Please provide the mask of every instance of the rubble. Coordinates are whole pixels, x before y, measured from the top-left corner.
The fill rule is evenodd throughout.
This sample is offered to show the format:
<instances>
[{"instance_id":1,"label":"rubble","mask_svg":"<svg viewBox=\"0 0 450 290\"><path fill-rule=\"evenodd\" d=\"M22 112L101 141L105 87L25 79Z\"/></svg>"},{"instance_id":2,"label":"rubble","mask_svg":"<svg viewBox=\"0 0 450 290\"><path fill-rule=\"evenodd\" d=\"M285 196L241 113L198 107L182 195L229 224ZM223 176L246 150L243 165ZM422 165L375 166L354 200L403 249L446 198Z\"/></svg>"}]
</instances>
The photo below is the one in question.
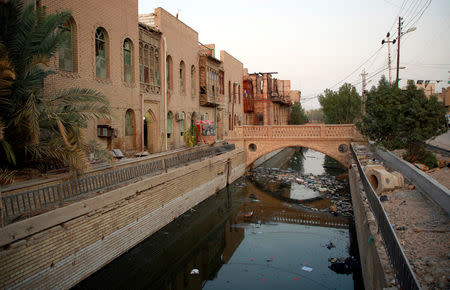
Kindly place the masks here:
<instances>
[{"instance_id":1,"label":"rubble","mask_svg":"<svg viewBox=\"0 0 450 290\"><path fill-rule=\"evenodd\" d=\"M248 179L270 191L275 191L280 187L290 188L292 183L302 184L305 188L316 191L319 199L330 199L330 206L327 208L318 208L308 205L308 200L300 199L302 200L290 199L291 202L295 202L307 209L314 211L328 212L333 214L336 216L341 215L350 217L354 216L349 193L345 190L347 185L347 181L341 178L339 179L334 176L328 175L320 175L304 174L294 171L290 168L286 169L257 167L248 173Z\"/></svg>"}]
</instances>

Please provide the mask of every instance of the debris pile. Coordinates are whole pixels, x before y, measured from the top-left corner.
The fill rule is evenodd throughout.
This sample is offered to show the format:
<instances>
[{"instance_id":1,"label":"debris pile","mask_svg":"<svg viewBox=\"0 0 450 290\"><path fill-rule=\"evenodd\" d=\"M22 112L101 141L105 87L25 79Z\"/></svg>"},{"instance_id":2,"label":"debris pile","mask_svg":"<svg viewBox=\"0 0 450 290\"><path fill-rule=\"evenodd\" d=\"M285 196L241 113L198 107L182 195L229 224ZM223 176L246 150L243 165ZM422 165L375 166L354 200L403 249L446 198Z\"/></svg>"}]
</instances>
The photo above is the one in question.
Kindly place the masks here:
<instances>
[{"instance_id":1,"label":"debris pile","mask_svg":"<svg viewBox=\"0 0 450 290\"><path fill-rule=\"evenodd\" d=\"M302 174L289 168L288 169L268 168L259 167L249 172L248 178L256 184L263 186L265 190L273 191L281 187L290 188L292 183L302 184L305 188L321 193L320 198L330 200L330 206L326 208L317 208L310 205L304 200L290 200L301 204L302 206L314 211L329 212L337 216L340 215L352 217L353 215L353 211L349 194L346 188L347 182L341 178L336 178L335 176L325 175L320 175Z\"/></svg>"}]
</instances>

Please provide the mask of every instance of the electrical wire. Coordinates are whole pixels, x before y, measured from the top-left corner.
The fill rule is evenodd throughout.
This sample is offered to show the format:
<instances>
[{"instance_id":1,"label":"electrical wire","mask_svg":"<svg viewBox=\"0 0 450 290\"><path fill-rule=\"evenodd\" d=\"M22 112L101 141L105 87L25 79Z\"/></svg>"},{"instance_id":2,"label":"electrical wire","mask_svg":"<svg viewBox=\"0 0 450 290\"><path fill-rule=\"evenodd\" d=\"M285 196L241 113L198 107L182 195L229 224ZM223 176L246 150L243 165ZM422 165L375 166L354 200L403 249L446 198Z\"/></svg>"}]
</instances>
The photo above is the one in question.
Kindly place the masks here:
<instances>
[{"instance_id":1,"label":"electrical wire","mask_svg":"<svg viewBox=\"0 0 450 290\"><path fill-rule=\"evenodd\" d=\"M396 25L397 20L401 13L405 5L408 1L409 0L404 0L398 12L396 18L395 16L394 21L388 31L391 32L394 27L395 23ZM393 34L392 32L391 34ZM395 30L394 31L395 33Z\"/></svg>"},{"instance_id":2,"label":"electrical wire","mask_svg":"<svg viewBox=\"0 0 450 290\"><path fill-rule=\"evenodd\" d=\"M410 21L405 24L405 31L406 31L410 28L414 27L422 17L425 12L428 8L432 2L432 0L427 0L429 1L425 2L421 10L413 17L412 17ZM417 16L418 14L419 16L414 22L414 20ZM420 16L419 14L420 12Z\"/></svg>"},{"instance_id":3,"label":"electrical wire","mask_svg":"<svg viewBox=\"0 0 450 290\"><path fill-rule=\"evenodd\" d=\"M331 89L340 84L344 81L346 80L362 67L365 64L369 61L380 52L384 45L382 45L366 60L357 67L357 68L344 78L338 82L333 85L327 88Z\"/></svg>"}]
</instances>

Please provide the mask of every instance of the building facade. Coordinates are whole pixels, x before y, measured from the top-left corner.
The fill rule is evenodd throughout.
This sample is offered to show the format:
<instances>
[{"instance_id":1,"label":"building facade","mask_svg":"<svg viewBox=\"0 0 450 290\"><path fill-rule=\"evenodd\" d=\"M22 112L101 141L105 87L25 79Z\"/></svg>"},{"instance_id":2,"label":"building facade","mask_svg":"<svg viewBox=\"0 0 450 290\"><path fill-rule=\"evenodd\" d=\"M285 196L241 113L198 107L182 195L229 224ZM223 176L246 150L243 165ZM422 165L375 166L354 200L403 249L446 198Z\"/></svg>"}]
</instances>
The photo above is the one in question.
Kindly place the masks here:
<instances>
[{"instance_id":1,"label":"building facade","mask_svg":"<svg viewBox=\"0 0 450 290\"><path fill-rule=\"evenodd\" d=\"M442 88L442 92L437 95L438 99L443 105L446 109L448 115L450 112L450 87L446 87L448 88Z\"/></svg>"},{"instance_id":2,"label":"building facade","mask_svg":"<svg viewBox=\"0 0 450 290\"><path fill-rule=\"evenodd\" d=\"M152 153L161 152L163 149L163 141L165 137L164 125L165 121L163 92L164 94L164 83L165 78L163 78L161 72L163 72L162 58L161 32L143 23L139 23L139 67L140 97L142 104L143 111L141 113L143 117L142 143L141 145L147 152Z\"/></svg>"},{"instance_id":3,"label":"building facade","mask_svg":"<svg viewBox=\"0 0 450 290\"><path fill-rule=\"evenodd\" d=\"M234 126L240 126L244 124L244 112L243 89L243 63L238 60L226 51L222 50L220 52L220 56L223 66L225 74L224 79L225 88L224 89L225 96L223 104L224 109L220 119L223 121L224 134L227 135L229 130L233 130Z\"/></svg>"},{"instance_id":4,"label":"building facade","mask_svg":"<svg viewBox=\"0 0 450 290\"><path fill-rule=\"evenodd\" d=\"M296 93L290 91L290 81L276 79L272 77L272 73L252 73L244 76L245 87L246 91L246 100L247 104L252 106L247 107L248 115L246 118L250 125L289 125L290 107L292 106L291 95L296 97ZM249 89L253 89L253 94L249 94Z\"/></svg>"},{"instance_id":5,"label":"building facade","mask_svg":"<svg viewBox=\"0 0 450 290\"><path fill-rule=\"evenodd\" d=\"M60 47L56 56L50 61L58 73L45 79L45 90L52 91L74 87L95 89L105 95L111 104L112 120L96 120L90 122L84 134L87 141L96 141L108 149L120 149L125 153L132 154L145 150L152 154L186 146L186 134L196 127L200 136L197 140L207 139L222 140L235 126L261 124L259 125L288 124L291 98L298 96L290 90L290 82L274 79L271 73L248 74L242 63L226 51L220 51L220 59L215 58L215 44L200 45L196 31L162 8L156 8L153 14L138 15L138 1L106 0L75 2L68 0L39 0L35 4L47 7L47 14L69 9L73 15L63 28L71 33L70 39Z\"/></svg>"},{"instance_id":6,"label":"building facade","mask_svg":"<svg viewBox=\"0 0 450 290\"><path fill-rule=\"evenodd\" d=\"M59 11L68 10L72 13L71 19L65 24L64 29L71 33L68 41L60 46L55 58L51 60L51 64L58 73L45 78L44 89L48 91L56 91L73 87L88 88L94 89L105 95L111 104L112 120L98 120L90 122L85 132L85 138L89 141L96 141L109 149L117 148L131 152L142 150L141 143L142 124L137 120L142 120L142 105L139 95L139 68L138 64L139 32L137 23L138 11L138 0L125 1L115 0L85 1L55 0L41 0L37 4L47 7L47 13L55 13Z\"/></svg>"}]
</instances>

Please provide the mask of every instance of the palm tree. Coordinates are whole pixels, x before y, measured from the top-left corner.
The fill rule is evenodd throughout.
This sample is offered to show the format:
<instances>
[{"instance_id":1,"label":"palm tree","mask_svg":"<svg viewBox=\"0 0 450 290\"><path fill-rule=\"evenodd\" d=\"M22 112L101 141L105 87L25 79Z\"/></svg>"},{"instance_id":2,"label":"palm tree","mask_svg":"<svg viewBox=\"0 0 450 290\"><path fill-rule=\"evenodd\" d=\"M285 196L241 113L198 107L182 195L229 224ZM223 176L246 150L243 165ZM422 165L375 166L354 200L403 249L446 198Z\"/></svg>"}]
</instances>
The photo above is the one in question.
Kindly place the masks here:
<instances>
[{"instance_id":1,"label":"palm tree","mask_svg":"<svg viewBox=\"0 0 450 290\"><path fill-rule=\"evenodd\" d=\"M0 45L6 49L7 54L2 54L2 61L5 60L14 76L9 78L10 84L0 81L0 98L0 117L5 125L3 137L13 149L18 167L31 166L57 167L68 165L77 170L86 168L86 150L95 150L98 146L86 143L83 137L83 132L82 128L86 128L89 120L100 118L110 119L110 107L107 98L100 93L90 89L74 88L52 93L43 90L44 79L49 75L55 73L49 65L49 61L54 55L58 47L68 36L65 30L61 28L72 15L68 12L46 15L44 9L31 4L24 9L22 1L18 0L0 2ZM5 154L0 154L1 164L12 164L11 160L5 160Z\"/></svg>"}]
</instances>

